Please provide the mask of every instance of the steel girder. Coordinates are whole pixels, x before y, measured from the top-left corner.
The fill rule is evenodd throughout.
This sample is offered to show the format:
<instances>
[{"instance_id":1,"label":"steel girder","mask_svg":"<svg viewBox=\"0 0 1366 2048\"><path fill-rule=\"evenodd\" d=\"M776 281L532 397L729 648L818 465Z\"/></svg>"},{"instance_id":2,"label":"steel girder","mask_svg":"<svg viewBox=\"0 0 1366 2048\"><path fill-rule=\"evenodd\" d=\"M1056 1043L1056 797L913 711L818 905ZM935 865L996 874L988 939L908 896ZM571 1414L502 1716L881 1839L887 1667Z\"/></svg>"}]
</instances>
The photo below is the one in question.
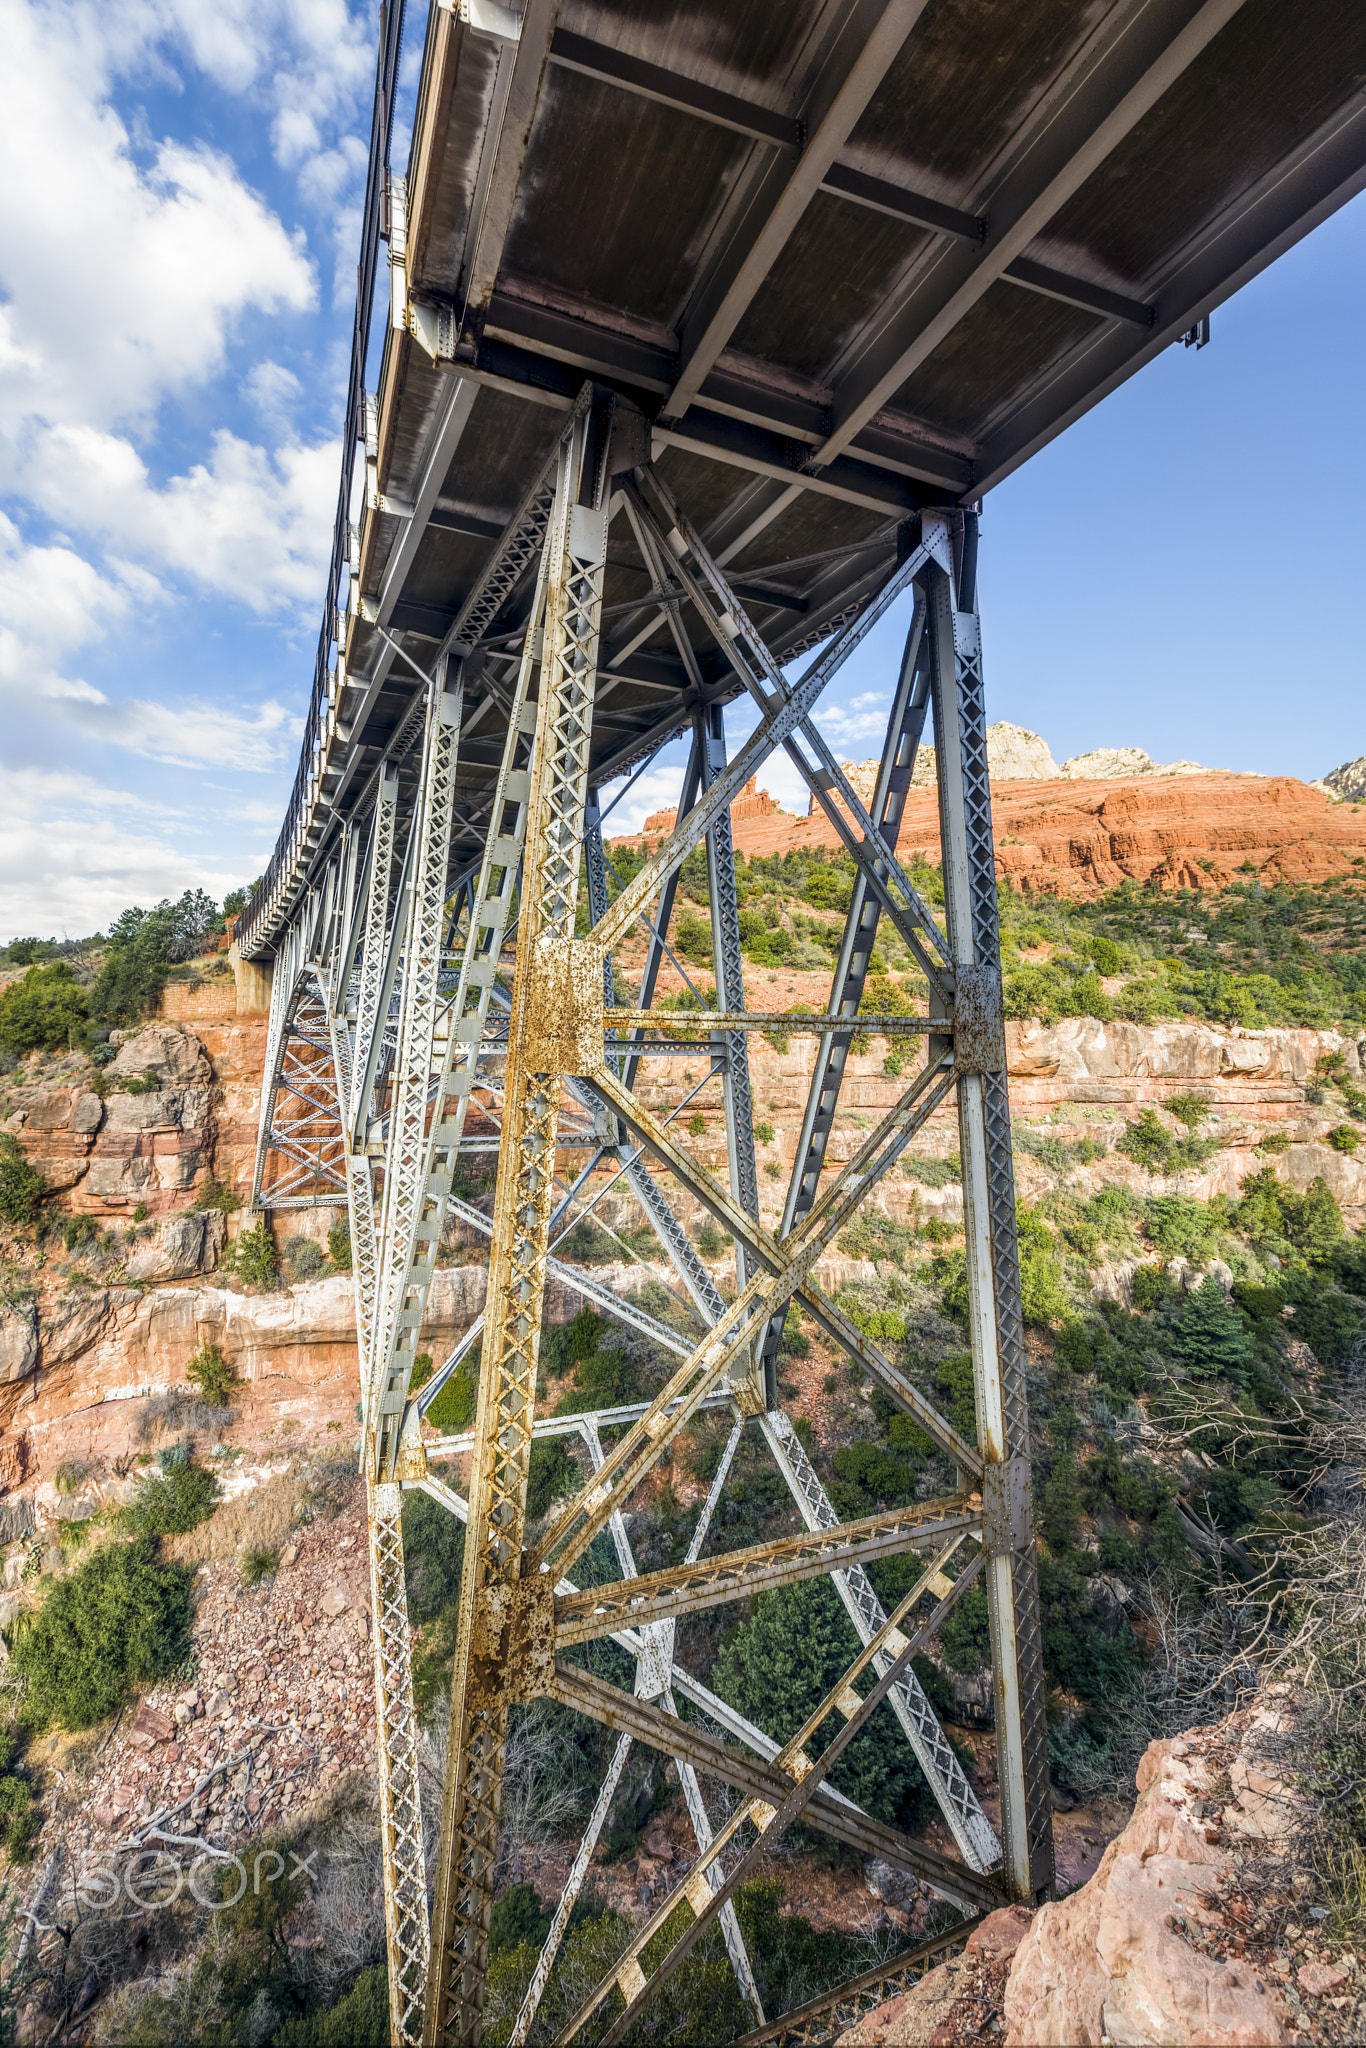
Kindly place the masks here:
<instances>
[{"instance_id":1,"label":"steel girder","mask_svg":"<svg viewBox=\"0 0 1366 2048\"><path fill-rule=\"evenodd\" d=\"M778 670L733 588L647 464L614 481L611 409L586 386L552 466L509 530L505 584L540 560L531 616L509 685L481 681L507 708L506 744L478 871L449 869L461 704L497 594L430 677L421 716L375 777L367 829L349 828L283 938L274 986L257 1187L259 1206L345 1200L351 1225L365 1422L393 2039L398 2042L477 2040L498 1853L500 1779L510 1712L541 1692L614 1726L621 1736L513 2038L524 2042L634 1738L676 1759L700 1850L687 1892L693 1927L649 1978L632 1952L591 2000L623 1992L611 2039L717 1916L744 1996L759 2010L730 1898L759 1845L797 1813L867 1852L888 1856L970 1910L1048 1887L1051 1853L980 665L973 598L975 531L930 515L873 597L793 685ZM788 747L855 856L859 875L826 1016L781 1023L822 1033L801 1146L780 1235L758 1222L746 1034L776 1019L744 1009L729 802L777 745ZM819 1573L832 1575L864 1645L840 1689L845 1740L884 1696L903 1725L967 1860L956 1863L862 1816L814 1773L731 1710L673 1658L675 1617L764 1585ZM587 765L598 679L602 573L610 518L627 514L667 618L692 605L760 706L760 725L729 762L716 710L699 710L677 828L634 880L615 890ZM964 1163L979 1450L965 1441L812 1284L815 1261L954 1088ZM754 1372L796 1298L958 1464L959 1496L842 1527L766 1376ZM653 1006L679 868L695 845L706 845L718 1009L698 1019L726 1100L729 1172L720 1181L633 1092L641 1060L657 1053ZM400 1518L402 1488L417 1485L469 1520L448 1775L429 1940ZM542 1295L551 1269L682 1356L654 1401L598 1415L533 1420ZM878 918L892 915L931 980L930 1018L859 1020L927 1048L900 1101L836 1174L821 1167ZM908 1667L910 1656L979 1573L988 1589L998 1701L1005 1855ZM568 1229L601 1198L599 1170L632 1188L706 1330L695 1345L549 1253L552 1214ZM914 588L916 603L871 812L850 788L810 720L822 688L889 605ZM621 1510L691 1418L720 1404L736 1420L683 1566L637 1577ZM440 1233L448 1213L491 1233L489 1298L484 1316L418 1398L409 1383ZM791 1491L806 1533L731 1556L702 1555L746 1413ZM941 932L896 859L897 824L927 706L936 718L948 933ZM484 1348L474 1431L440 1448L472 1453L469 1505L427 1473L420 1412L476 1336ZM532 1436L571 1429L589 1445L591 1481L539 1541L526 1547L526 1481ZM473 1102L498 1125L498 1179L492 1220L451 1194ZM665 1191L670 1175L736 1236L738 1295L726 1301ZM922 1576L927 1607L888 1619L862 1568L866 1558L927 1546L940 1552ZM564 1662L575 1644L606 1633L638 1659L635 1701ZM643 918L647 959L635 1009L617 1009L611 953ZM600 1532L612 1537L621 1582L580 1592L566 1575ZM739 1789L742 1816L713 1840L697 1772ZM563 1198L556 1188L557 1151L577 1118L594 1150ZM396 844L400 776L422 736L406 846ZM679 1715L676 1696L726 1732L721 1742ZM575 936L581 861L588 886L589 936Z\"/></svg>"}]
</instances>

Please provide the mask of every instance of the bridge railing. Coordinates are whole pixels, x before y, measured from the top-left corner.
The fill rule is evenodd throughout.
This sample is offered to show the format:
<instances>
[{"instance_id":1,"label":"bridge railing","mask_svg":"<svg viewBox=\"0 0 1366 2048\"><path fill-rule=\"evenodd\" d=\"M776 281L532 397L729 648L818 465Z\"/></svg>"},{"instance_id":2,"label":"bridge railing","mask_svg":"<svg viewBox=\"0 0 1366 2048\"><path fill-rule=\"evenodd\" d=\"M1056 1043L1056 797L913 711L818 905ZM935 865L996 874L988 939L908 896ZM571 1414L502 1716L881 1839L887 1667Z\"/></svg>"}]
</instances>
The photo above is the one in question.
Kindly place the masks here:
<instances>
[{"instance_id":1,"label":"bridge railing","mask_svg":"<svg viewBox=\"0 0 1366 2048\"><path fill-rule=\"evenodd\" d=\"M393 117L404 24L405 0L382 0L375 86L342 451L341 472L325 600L308 711L295 779L273 855L235 930L240 948L248 951L297 854L296 831L308 801L310 780L328 705L329 657L334 638L340 587L347 569L353 449L358 433L380 243L387 232L385 214Z\"/></svg>"}]
</instances>

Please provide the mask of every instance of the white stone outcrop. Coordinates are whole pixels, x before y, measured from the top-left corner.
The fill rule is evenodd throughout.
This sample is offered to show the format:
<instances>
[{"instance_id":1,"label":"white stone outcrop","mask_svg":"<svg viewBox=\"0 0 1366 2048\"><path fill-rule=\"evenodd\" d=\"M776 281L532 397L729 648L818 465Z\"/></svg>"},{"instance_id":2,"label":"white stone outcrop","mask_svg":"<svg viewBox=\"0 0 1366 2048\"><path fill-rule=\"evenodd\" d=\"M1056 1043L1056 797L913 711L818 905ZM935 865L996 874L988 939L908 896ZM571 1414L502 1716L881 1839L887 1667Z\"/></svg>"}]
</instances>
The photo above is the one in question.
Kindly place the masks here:
<instances>
[{"instance_id":1,"label":"white stone outcrop","mask_svg":"<svg viewBox=\"0 0 1366 2048\"><path fill-rule=\"evenodd\" d=\"M1324 777L1313 782L1311 786L1340 801L1359 802L1366 800L1366 753L1355 759L1342 764Z\"/></svg>"},{"instance_id":2,"label":"white stone outcrop","mask_svg":"<svg viewBox=\"0 0 1366 2048\"><path fill-rule=\"evenodd\" d=\"M1038 734L1007 721L998 721L987 728L988 771L992 782L1021 780L1032 781L1055 779L1062 773L1053 758L1047 742ZM912 779L912 787L932 787L936 774L936 756L934 747L922 746L918 749ZM862 764L872 770L875 779L877 762Z\"/></svg>"},{"instance_id":3,"label":"white stone outcrop","mask_svg":"<svg viewBox=\"0 0 1366 2048\"><path fill-rule=\"evenodd\" d=\"M1144 750L1134 747L1095 749L1069 758L1057 772L1061 778L1073 780L1115 780L1149 776L1177 776L1203 774L1210 772L1201 764L1184 759L1160 765Z\"/></svg>"}]
</instances>

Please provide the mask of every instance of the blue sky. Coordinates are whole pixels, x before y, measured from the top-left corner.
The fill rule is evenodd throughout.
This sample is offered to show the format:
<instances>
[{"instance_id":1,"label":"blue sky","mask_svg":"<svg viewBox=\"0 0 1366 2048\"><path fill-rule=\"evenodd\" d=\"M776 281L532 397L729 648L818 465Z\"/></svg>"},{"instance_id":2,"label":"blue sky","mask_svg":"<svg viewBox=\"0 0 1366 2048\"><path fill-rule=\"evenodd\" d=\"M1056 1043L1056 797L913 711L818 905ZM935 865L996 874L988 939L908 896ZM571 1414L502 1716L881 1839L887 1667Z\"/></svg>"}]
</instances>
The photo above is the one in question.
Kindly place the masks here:
<instances>
[{"instance_id":1,"label":"blue sky","mask_svg":"<svg viewBox=\"0 0 1366 2048\"><path fill-rule=\"evenodd\" d=\"M0 934L94 931L127 904L202 885L218 897L265 864L289 787L309 685L333 509L374 59L372 14L336 0L69 0L61 7L0 0L0 170L7 199L0 221ZM1171 350L991 497L984 516L982 578L990 713L1041 731L1058 759L1096 745L1131 744L1220 766L1313 776L1366 749L1362 712L1361 378L1366 207L1357 201L1220 312L1206 351ZM895 620L867 642L824 723L837 752L862 759L877 744L901 631ZM678 768L662 761L613 819L627 825L673 795ZM403 70L410 95L422 36L414 16ZM795 806L791 771L775 762L769 785Z\"/></svg>"}]
</instances>

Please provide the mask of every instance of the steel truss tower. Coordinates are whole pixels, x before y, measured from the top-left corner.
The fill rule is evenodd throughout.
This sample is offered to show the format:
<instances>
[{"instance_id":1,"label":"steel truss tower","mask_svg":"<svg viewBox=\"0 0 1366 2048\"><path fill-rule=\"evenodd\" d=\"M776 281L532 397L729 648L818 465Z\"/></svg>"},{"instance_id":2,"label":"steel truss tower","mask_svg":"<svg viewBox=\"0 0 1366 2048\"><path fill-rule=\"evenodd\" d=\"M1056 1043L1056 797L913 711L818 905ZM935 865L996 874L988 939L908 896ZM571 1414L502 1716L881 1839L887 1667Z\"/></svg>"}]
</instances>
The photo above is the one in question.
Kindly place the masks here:
<instances>
[{"instance_id":1,"label":"steel truss tower","mask_svg":"<svg viewBox=\"0 0 1366 2048\"><path fill-rule=\"evenodd\" d=\"M1053 1873L1023 1347L976 586L976 515L924 512L903 528L896 568L793 683L780 671L732 586L650 462L645 423L622 402L585 385L548 470L519 508L417 702L277 950L256 1186L259 1208L346 1204L356 1278L392 2023L395 2043L474 2043L480 2036L509 1719L535 1697L556 1699L616 1732L613 1756L512 2038L524 2043L633 1741L677 1761L698 1855L561 2037L571 2041L609 1998L605 2041L615 2041L716 1921L761 2040L820 2040L952 1948L948 1936L780 2022L765 2020L732 1903L734 1890L797 1818L913 1874L970 1914L1049 1891ZM960 1128L977 1443L969 1444L814 1282L815 1264L951 1093ZM631 535L697 691L692 746L676 828L633 879L613 891L598 791L589 785L609 527ZM731 800L779 746L799 768L858 868L827 1012L783 1018L746 1007L730 828ZM776 1342L793 1301L923 1429L958 1476L950 1496L842 1524L777 1397ZM860 1654L798 1735L781 1747L675 1659L679 1616L821 1573L831 1577L861 1639ZM443 1817L429 1914L401 1531L402 1497L419 1487L467 1524ZM650 1403L562 1418L535 1415L545 1284L553 1275L660 1342L677 1363ZM1002 1812L998 1840L910 1668L959 1598L979 1580L988 1592ZM703 1329L691 1343L554 1253L555 1242L601 1198L603 1174L635 1193ZM503 669L506 741L479 868L451 871L452 822L464 698L496 657L481 645L507 589L538 564L530 622ZM914 606L871 809L851 786L812 722L822 692L878 619L909 592ZM691 1419L713 1408L732 1420L722 1460L681 1565L638 1574L622 1510ZM840 1753L887 1698L945 1815L957 1858L867 1816L825 1782ZM754 1029L816 1035L814 1075L780 1231L760 1222L747 1047ZM664 1038L654 998L682 861L706 847L717 1008ZM441 1234L451 1213L490 1237L486 1312L425 1387L410 1384ZM825 1159L856 1016L858 1027L924 1045L901 1099L838 1168ZM774 1459L798 1510L802 1532L731 1554L707 1552L712 1518L745 1431ZM897 860L897 828L927 713L934 724L945 899L942 931ZM567 1510L528 1542L527 1485L533 1439L567 1431L583 1440L590 1476ZM880 919L890 919L928 982L928 1017L858 1015ZM700 617L759 713L754 731L733 753L679 622L684 606ZM697 1162L670 1126L714 1075L724 1091L729 1172L721 1179ZM473 1431L424 1443L420 1417L477 1338L483 1346ZM722 1294L674 1213L673 1181L735 1238L735 1291ZM646 1104L636 1078L687 1043L707 1072L669 1117ZM453 1193L458 1159L470 1142L498 1158L492 1222ZM869 1583L868 1563L911 1550L924 1570L890 1616ZM606 1635L628 1651L637 1675L629 1694L583 1669L575 1648ZM613 955L639 926L648 941L640 987L623 1003ZM620 1576L582 1591L574 1576L603 1534ZM428 1451L471 1456L466 1496L428 1472ZM641 1956L685 1899L690 1924L648 1973ZM702 1793L711 1778L738 1795L728 1820L714 1829ZM471 1105L497 1126L494 1140L465 1138ZM818 1754L815 1735L833 1713L841 1730ZM590 926L580 930L580 877L586 870Z\"/></svg>"}]
</instances>

